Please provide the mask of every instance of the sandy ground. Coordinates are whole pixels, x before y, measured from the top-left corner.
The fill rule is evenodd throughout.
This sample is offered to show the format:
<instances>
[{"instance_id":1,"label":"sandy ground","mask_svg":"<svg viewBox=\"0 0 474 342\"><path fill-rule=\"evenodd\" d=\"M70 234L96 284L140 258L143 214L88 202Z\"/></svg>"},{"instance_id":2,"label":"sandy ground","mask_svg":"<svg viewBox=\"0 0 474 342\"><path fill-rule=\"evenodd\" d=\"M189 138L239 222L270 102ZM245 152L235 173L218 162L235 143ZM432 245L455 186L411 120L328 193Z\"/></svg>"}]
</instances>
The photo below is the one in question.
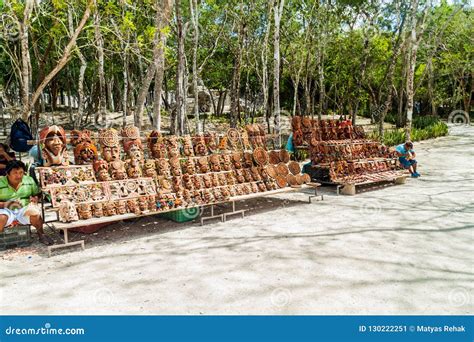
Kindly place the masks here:
<instances>
[{"instance_id":1,"label":"sandy ground","mask_svg":"<svg viewBox=\"0 0 474 342\"><path fill-rule=\"evenodd\" d=\"M48 258L43 248L35 248L0 253L1 288L0 297L2 314L473 314L474 284L473 254L474 222L473 185L474 127L451 127L451 136L416 144L422 179L408 179L407 184L365 192L353 197L336 195L328 188L324 201L305 205L306 194L296 193L239 204L253 208L245 219L234 218L225 223L211 223L202 227L195 223L179 224L152 218L110 227L88 237L85 251L69 250Z\"/></svg>"}]
</instances>

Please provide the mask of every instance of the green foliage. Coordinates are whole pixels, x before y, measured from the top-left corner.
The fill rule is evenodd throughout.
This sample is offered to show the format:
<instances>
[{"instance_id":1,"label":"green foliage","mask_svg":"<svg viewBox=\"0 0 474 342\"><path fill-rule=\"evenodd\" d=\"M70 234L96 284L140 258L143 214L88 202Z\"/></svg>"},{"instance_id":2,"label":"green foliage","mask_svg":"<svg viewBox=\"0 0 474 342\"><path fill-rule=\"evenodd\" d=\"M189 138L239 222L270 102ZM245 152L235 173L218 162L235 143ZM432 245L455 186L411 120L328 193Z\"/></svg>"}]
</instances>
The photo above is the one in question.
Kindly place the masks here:
<instances>
[{"instance_id":1,"label":"green foliage","mask_svg":"<svg viewBox=\"0 0 474 342\"><path fill-rule=\"evenodd\" d=\"M440 117L430 116L418 116L413 119L412 124L413 127L419 129L423 129L441 122L442 121L438 118Z\"/></svg>"},{"instance_id":2,"label":"green foliage","mask_svg":"<svg viewBox=\"0 0 474 342\"><path fill-rule=\"evenodd\" d=\"M448 134L448 128L447 124L443 122L438 119L432 118L426 119L422 117L417 120L417 126L413 125L410 138L413 141L418 141L440 137ZM388 146L394 146L405 142L406 138L405 129L401 128L385 132L383 139L383 143ZM371 140L372 139L380 140L378 133L374 133L370 135Z\"/></svg>"},{"instance_id":3,"label":"green foliage","mask_svg":"<svg viewBox=\"0 0 474 342\"><path fill-rule=\"evenodd\" d=\"M357 111L358 115L370 117L386 96L387 89L396 90L390 112L385 118L386 122L396 123L399 118L396 114L399 99L406 101L406 76L405 71L407 51L402 50L396 64L393 84L387 85L387 68L393 53L397 18L406 8L402 1L388 2L381 1L345 0L331 3L309 0L285 1L280 33L281 70L280 91L280 103L285 111L293 109L295 89L297 97L297 110L314 114L322 101L325 113L346 114ZM266 66L269 102L272 103L274 15L269 9L269 2L264 0L245 2L234 0L199 0L199 42L197 52L198 67L205 63L198 77L205 88L230 92L238 45L239 25L243 22L244 32L240 81L242 98L257 99L254 116L267 111L263 106L263 70ZM113 101L119 106L122 101L124 60L126 56L130 90L129 109L135 103L138 89L153 57L153 40L157 29L155 19L160 3L154 0L98 0L94 6L89 20L77 41L76 51L80 51L87 62L84 86L88 105L97 103L98 64L97 41L95 36L94 15L100 14L100 30L104 41L106 80L113 84ZM415 102L422 104L422 113L429 113L432 105L439 112L462 108L468 111L474 56L473 32L474 20L472 6L461 7L459 3L442 1L431 6L428 13L425 30L420 38L415 75ZM61 57L70 35L68 18L70 13L75 28L84 12L86 1L37 0L29 22L29 50L33 88L44 74L50 72ZM9 29L17 27L15 20L22 21L26 1L18 0L1 0L3 19L0 23L0 87L11 104L18 105L21 97L21 46L14 30L11 35L5 34ZM176 13L173 7L169 24L162 27L160 33L167 36L165 51L165 89L172 93L176 86L177 44ZM53 79L44 92L49 96L52 89L77 95L80 63L79 54L75 51L64 69ZM192 79L193 33L189 0L178 1L183 23L186 28L185 48L188 83ZM414 130L435 127L438 119L416 117L413 123ZM323 66L324 82L320 84L319 65ZM318 98L321 85L325 92L323 99ZM404 31L400 39L407 39L409 31ZM365 61L366 66L363 78L361 68ZM264 45L265 34L268 33L268 43ZM426 133L414 133L423 138ZM393 141L400 140L394 133ZM405 106L400 113L407 113ZM318 57L321 52L321 65Z\"/></svg>"}]
</instances>

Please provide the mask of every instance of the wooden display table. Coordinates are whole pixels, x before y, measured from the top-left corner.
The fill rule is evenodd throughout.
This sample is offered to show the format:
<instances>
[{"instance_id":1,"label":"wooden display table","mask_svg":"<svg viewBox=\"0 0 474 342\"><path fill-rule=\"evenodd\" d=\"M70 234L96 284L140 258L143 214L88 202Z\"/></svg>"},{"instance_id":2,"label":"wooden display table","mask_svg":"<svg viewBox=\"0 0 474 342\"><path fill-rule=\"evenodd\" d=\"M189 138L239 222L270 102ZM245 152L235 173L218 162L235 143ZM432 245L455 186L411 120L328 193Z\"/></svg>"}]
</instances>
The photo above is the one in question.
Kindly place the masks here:
<instances>
[{"instance_id":1,"label":"wooden display table","mask_svg":"<svg viewBox=\"0 0 474 342\"><path fill-rule=\"evenodd\" d=\"M210 216L202 216L200 222L202 226L205 221L212 219L219 219L224 223L229 216L238 215L245 216L246 209L236 210L235 202L239 201L243 201L251 199L275 195L307 189L314 189L315 194L309 196L308 202L311 203L311 199L315 197L319 197L323 200L323 196L317 194L317 190L321 184L317 183L308 183L310 184L292 187L287 187L280 189L232 197L226 201L216 202L208 204L176 208L165 210L145 212L139 215L131 213L111 216L106 216L99 218L93 218L85 220L81 220L65 223L57 221L49 221L45 223L53 229L64 231L64 243L48 246L48 255L51 256L53 250L63 248L74 246L80 246L84 250L84 240L73 241L69 241L68 230L86 226L115 222L165 213L173 211L204 207L209 206L211 211ZM232 206L230 211L220 214L214 214L214 206L231 202ZM57 209L49 208L46 212L47 215L57 215Z\"/></svg>"},{"instance_id":2,"label":"wooden display table","mask_svg":"<svg viewBox=\"0 0 474 342\"><path fill-rule=\"evenodd\" d=\"M340 190L340 192L345 195L356 195L356 187L366 185L374 185L379 183L388 182L392 182L396 184L405 184L406 180L408 176L405 171L400 171L394 174L393 170L388 172L383 172L377 173L373 180L368 180L360 182L351 182L343 183L339 184L337 189L338 195Z\"/></svg>"}]
</instances>

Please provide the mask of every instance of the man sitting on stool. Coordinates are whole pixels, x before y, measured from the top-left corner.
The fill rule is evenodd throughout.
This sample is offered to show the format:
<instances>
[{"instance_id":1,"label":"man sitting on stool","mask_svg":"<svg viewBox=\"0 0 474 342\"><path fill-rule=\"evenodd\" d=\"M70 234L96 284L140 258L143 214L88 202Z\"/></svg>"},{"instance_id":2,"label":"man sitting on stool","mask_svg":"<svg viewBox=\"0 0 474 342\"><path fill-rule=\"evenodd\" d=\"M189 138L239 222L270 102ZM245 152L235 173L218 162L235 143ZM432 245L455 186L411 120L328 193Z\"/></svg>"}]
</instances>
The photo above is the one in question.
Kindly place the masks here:
<instances>
[{"instance_id":1,"label":"man sitting on stool","mask_svg":"<svg viewBox=\"0 0 474 342\"><path fill-rule=\"evenodd\" d=\"M52 245L54 242L50 237L44 234L43 227L43 221L41 217L41 213L37 205L40 190L32 177L25 175L26 167L22 161L12 160L6 166L6 176L0 176L0 232L16 221L21 224L25 225L30 224L35 227L39 237L39 241L46 245Z\"/></svg>"},{"instance_id":2,"label":"man sitting on stool","mask_svg":"<svg viewBox=\"0 0 474 342\"><path fill-rule=\"evenodd\" d=\"M416 157L416 153L413 149L413 144L411 141L407 141L405 144L401 144L396 147L396 150L401 166L410 171L412 177L415 178L419 177L421 175L417 171L417 162L414 158Z\"/></svg>"}]
</instances>

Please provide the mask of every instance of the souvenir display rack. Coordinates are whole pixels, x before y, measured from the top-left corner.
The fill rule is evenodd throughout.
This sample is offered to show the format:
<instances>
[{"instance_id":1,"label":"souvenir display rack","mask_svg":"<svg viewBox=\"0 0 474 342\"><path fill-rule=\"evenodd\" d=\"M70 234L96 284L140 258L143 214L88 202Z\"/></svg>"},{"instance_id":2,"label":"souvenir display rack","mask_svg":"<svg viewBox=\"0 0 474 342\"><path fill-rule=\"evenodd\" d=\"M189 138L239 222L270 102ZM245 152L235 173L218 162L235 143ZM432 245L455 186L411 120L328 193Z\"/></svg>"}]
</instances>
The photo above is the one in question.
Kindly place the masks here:
<instances>
[{"instance_id":1,"label":"souvenir display rack","mask_svg":"<svg viewBox=\"0 0 474 342\"><path fill-rule=\"evenodd\" d=\"M373 183L396 179L405 176L406 172L399 167L395 153L379 142L367 139L362 127L358 126L353 127L351 121L323 120L314 120L308 117L295 116L292 121L293 136L295 145L300 146L307 146L310 154L312 169L312 178L319 182L340 185L348 185Z\"/></svg>"},{"instance_id":2,"label":"souvenir display rack","mask_svg":"<svg viewBox=\"0 0 474 342\"><path fill-rule=\"evenodd\" d=\"M231 202L235 213L234 199L242 199L246 196L262 196L301 186L311 180L308 176L302 174L298 163L290 161L287 151L266 151L267 142L263 128L258 125L248 125L242 130L231 128L222 136L212 133L196 136L164 136L153 130L144 140L135 126L127 126L120 132L112 128L104 129L97 134L87 131L73 131L68 134L60 127L44 128L40 141L40 148L48 166L37 168L41 186L51 199L51 208L57 215L56 227L62 229L147 215L170 211ZM68 144L73 147L74 166L69 159ZM50 144L49 140L59 136L54 143L63 142L61 146Z\"/></svg>"}]
</instances>

